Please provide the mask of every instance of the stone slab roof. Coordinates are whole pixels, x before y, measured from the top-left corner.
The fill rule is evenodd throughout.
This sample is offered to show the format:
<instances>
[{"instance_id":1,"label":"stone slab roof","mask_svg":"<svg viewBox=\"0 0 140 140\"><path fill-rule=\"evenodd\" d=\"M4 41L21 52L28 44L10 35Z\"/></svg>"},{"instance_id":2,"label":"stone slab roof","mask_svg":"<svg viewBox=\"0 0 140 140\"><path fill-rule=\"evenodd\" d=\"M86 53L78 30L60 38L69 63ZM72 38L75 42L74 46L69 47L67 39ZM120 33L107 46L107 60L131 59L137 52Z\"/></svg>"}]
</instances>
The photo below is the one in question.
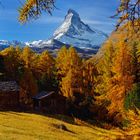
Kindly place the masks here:
<instances>
[{"instance_id":1,"label":"stone slab roof","mask_svg":"<svg viewBox=\"0 0 140 140\"><path fill-rule=\"evenodd\" d=\"M9 91L13 92L11 91L15 92L13 91L19 91L19 87L17 83L15 82L17 81L0 81L0 92L11 92Z\"/></svg>"},{"instance_id":2,"label":"stone slab roof","mask_svg":"<svg viewBox=\"0 0 140 140\"><path fill-rule=\"evenodd\" d=\"M40 100L44 98L48 97L56 92L53 91L49 92L43 91L41 92L35 96L31 98L35 99Z\"/></svg>"}]
</instances>

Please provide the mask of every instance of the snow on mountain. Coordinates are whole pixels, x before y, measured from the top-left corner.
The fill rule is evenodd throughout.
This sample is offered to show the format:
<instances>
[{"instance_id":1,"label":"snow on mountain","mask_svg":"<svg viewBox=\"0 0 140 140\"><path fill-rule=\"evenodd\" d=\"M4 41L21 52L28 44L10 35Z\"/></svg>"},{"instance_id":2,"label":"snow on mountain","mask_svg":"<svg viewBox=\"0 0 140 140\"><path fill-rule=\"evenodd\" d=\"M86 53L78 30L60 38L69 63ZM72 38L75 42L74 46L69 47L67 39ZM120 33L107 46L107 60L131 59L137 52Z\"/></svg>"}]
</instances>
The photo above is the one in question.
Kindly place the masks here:
<instances>
[{"instance_id":1,"label":"snow on mountain","mask_svg":"<svg viewBox=\"0 0 140 140\"><path fill-rule=\"evenodd\" d=\"M78 13L71 9L70 9L67 14L64 21L60 27L55 31L53 35L53 39L55 39L67 44L69 44L77 47L84 48L93 48L97 46L99 47L107 38L107 35L102 32L95 29L92 29L86 24L82 21L81 21L80 17Z\"/></svg>"},{"instance_id":2,"label":"snow on mountain","mask_svg":"<svg viewBox=\"0 0 140 140\"><path fill-rule=\"evenodd\" d=\"M26 46L27 45L33 48L35 47L38 48L45 48L43 47L48 48L52 49L51 48L53 49L54 46L59 49L61 47L63 47L59 45L62 44L60 45L65 45L65 44L59 41L54 39L49 39L51 40L42 41L44 40L35 41L28 43L30 42L26 42Z\"/></svg>"},{"instance_id":3,"label":"snow on mountain","mask_svg":"<svg viewBox=\"0 0 140 140\"><path fill-rule=\"evenodd\" d=\"M1 40L0 41L0 50L2 50L9 47L10 46L18 46L22 47L26 46L26 43L14 40L13 41Z\"/></svg>"}]
</instances>

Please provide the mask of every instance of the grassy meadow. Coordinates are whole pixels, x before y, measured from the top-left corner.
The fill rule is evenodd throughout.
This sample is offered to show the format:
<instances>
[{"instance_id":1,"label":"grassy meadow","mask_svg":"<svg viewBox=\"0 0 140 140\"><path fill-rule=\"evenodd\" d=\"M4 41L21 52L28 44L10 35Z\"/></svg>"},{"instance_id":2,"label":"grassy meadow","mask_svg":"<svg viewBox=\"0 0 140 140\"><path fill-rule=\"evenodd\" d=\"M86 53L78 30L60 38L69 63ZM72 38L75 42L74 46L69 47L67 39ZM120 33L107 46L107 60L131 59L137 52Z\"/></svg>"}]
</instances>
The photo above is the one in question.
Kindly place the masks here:
<instances>
[{"instance_id":1,"label":"grassy meadow","mask_svg":"<svg viewBox=\"0 0 140 140\"><path fill-rule=\"evenodd\" d=\"M49 117L37 114L28 113L8 112L0 112L0 140L107 140L126 139L129 137L133 139L135 137L134 135L128 136L126 132L117 128L113 128L110 130L103 129L98 127L94 125L91 125L85 122L81 123L80 125L74 124L71 118L65 117L59 115L55 116L49 116ZM58 127L56 127L60 125L62 125L66 126L67 130L63 130ZM137 140L138 136L136 136Z\"/></svg>"}]
</instances>

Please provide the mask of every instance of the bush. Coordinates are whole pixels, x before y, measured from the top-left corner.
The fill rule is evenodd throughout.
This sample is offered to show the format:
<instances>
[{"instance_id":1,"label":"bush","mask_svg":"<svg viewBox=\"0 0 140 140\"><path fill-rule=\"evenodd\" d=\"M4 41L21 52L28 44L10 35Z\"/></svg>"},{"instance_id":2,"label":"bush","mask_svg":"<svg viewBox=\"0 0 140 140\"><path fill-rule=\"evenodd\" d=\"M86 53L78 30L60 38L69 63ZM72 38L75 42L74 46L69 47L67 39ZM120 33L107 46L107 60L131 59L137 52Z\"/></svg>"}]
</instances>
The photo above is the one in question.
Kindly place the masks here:
<instances>
[{"instance_id":1,"label":"bush","mask_svg":"<svg viewBox=\"0 0 140 140\"><path fill-rule=\"evenodd\" d=\"M140 108L140 84L134 84L132 89L127 95L124 102L124 106L126 110L133 109L136 107L136 108Z\"/></svg>"},{"instance_id":2,"label":"bush","mask_svg":"<svg viewBox=\"0 0 140 140\"><path fill-rule=\"evenodd\" d=\"M120 127L122 128L126 128L131 124L129 120L125 119L121 122Z\"/></svg>"},{"instance_id":3,"label":"bush","mask_svg":"<svg viewBox=\"0 0 140 140\"><path fill-rule=\"evenodd\" d=\"M132 124L131 123L126 116L124 112L118 112L117 114L117 111L113 119L114 122L112 123L117 126L118 126L123 129L124 128L126 128L130 125L128 124Z\"/></svg>"}]
</instances>

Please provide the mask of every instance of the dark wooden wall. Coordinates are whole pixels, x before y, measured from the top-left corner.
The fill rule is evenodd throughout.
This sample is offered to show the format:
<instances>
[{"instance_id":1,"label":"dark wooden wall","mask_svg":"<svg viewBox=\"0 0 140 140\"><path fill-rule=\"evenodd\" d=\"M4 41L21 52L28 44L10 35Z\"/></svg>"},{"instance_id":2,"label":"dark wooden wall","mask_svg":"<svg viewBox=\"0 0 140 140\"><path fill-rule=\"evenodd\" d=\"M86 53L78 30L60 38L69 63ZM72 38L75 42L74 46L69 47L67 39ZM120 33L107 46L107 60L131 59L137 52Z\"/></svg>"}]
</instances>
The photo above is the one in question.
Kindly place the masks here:
<instances>
[{"instance_id":1,"label":"dark wooden wall","mask_svg":"<svg viewBox=\"0 0 140 140\"><path fill-rule=\"evenodd\" d=\"M9 92L4 92L0 91L0 109L12 109L20 107L19 106L19 94L20 93L11 91Z\"/></svg>"}]
</instances>

